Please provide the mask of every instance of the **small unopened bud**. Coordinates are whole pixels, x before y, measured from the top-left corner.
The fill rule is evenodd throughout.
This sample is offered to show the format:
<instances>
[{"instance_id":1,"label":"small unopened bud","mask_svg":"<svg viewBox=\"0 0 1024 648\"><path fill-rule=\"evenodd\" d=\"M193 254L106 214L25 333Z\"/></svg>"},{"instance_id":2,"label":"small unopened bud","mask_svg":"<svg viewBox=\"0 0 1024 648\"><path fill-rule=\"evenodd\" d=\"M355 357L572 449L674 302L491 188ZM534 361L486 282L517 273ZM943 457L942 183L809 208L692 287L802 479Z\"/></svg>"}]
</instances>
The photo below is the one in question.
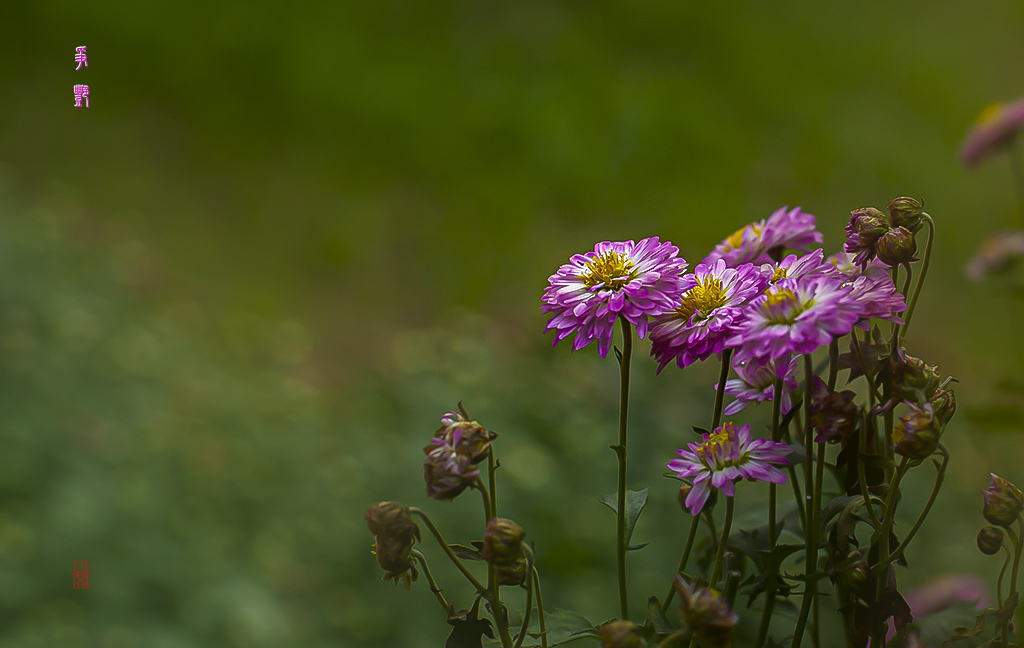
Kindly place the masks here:
<instances>
[{"instance_id":1,"label":"small unopened bud","mask_svg":"<svg viewBox=\"0 0 1024 648\"><path fill-rule=\"evenodd\" d=\"M692 485L684 483L680 487L678 493L678 499L679 503L684 510L689 514L689 510L687 507L685 502L687 497L692 489Z\"/></svg>"},{"instance_id":2,"label":"small unopened bud","mask_svg":"<svg viewBox=\"0 0 1024 648\"><path fill-rule=\"evenodd\" d=\"M699 588L695 590L678 574L674 585L682 600L680 611L682 619L692 630L700 645L706 648L723 648L731 644L732 629L739 623L739 616L733 612L725 598L717 591L707 588Z\"/></svg>"},{"instance_id":3,"label":"small unopened bud","mask_svg":"<svg viewBox=\"0 0 1024 648\"><path fill-rule=\"evenodd\" d=\"M842 573L843 580L848 587L855 589L867 581L870 575L870 568L866 561L859 560L849 565Z\"/></svg>"},{"instance_id":4,"label":"small unopened bud","mask_svg":"<svg viewBox=\"0 0 1024 648\"><path fill-rule=\"evenodd\" d=\"M639 627L634 623L628 620L614 619L603 624L597 629L601 636L601 648L639 648L644 644Z\"/></svg>"},{"instance_id":5,"label":"small unopened bud","mask_svg":"<svg viewBox=\"0 0 1024 648\"><path fill-rule=\"evenodd\" d=\"M940 384L940 377L937 366L928 364L919 358L906 354L902 349L898 349L896 356L891 359L891 377L893 394L896 399L920 403L931 398Z\"/></svg>"},{"instance_id":6,"label":"small unopened bud","mask_svg":"<svg viewBox=\"0 0 1024 648\"><path fill-rule=\"evenodd\" d=\"M878 258L889 266L895 266L919 260L916 255L917 247L914 235L909 229L901 226L890 230L879 238L875 247Z\"/></svg>"},{"instance_id":7,"label":"small unopened bud","mask_svg":"<svg viewBox=\"0 0 1024 648\"><path fill-rule=\"evenodd\" d=\"M855 261L863 265L872 259L876 253L876 245L878 241L890 228L888 220L883 213L873 207L866 207L851 211L851 219L846 226L847 241L844 245L844 251L848 253L856 253Z\"/></svg>"},{"instance_id":8,"label":"small unopened bud","mask_svg":"<svg viewBox=\"0 0 1024 648\"><path fill-rule=\"evenodd\" d=\"M949 422L955 413L956 409L956 400L953 390L939 389L932 397L931 402L937 419L943 427Z\"/></svg>"},{"instance_id":9,"label":"small unopened bud","mask_svg":"<svg viewBox=\"0 0 1024 648\"><path fill-rule=\"evenodd\" d=\"M398 503L386 501L369 507L365 515L370 530L374 537L376 561L385 572L383 580L394 580L396 586L400 579L408 591L411 582L417 579L418 573L410 558L414 542L420 539L419 527L411 520L408 508Z\"/></svg>"},{"instance_id":10,"label":"small unopened bud","mask_svg":"<svg viewBox=\"0 0 1024 648\"><path fill-rule=\"evenodd\" d=\"M904 227L916 234L923 226L922 214L923 210L922 204L918 200L908 197L898 197L889 202L888 209L890 216L890 221L893 227Z\"/></svg>"},{"instance_id":11,"label":"small unopened bud","mask_svg":"<svg viewBox=\"0 0 1024 648\"><path fill-rule=\"evenodd\" d=\"M986 555L995 555L1003 545L1004 533L1002 529L994 526L986 526L981 529L977 536L977 545L980 551Z\"/></svg>"},{"instance_id":12,"label":"small unopened bud","mask_svg":"<svg viewBox=\"0 0 1024 648\"><path fill-rule=\"evenodd\" d=\"M524 584L526 581L528 562L525 556L521 555L520 559L508 564L498 565L496 570L498 583L503 586L518 586Z\"/></svg>"},{"instance_id":13,"label":"small unopened bud","mask_svg":"<svg viewBox=\"0 0 1024 648\"><path fill-rule=\"evenodd\" d=\"M893 440L895 444L895 452L907 458L919 461L925 459L933 453L938 445L941 432L941 428L935 417L930 404L926 404L923 408L911 404L911 412L897 421L893 431Z\"/></svg>"},{"instance_id":14,"label":"small unopened bud","mask_svg":"<svg viewBox=\"0 0 1024 648\"><path fill-rule=\"evenodd\" d=\"M513 564L522 557L522 544L525 533L521 527L513 521L505 518L492 518L486 525L482 555L488 563L495 565L504 565Z\"/></svg>"},{"instance_id":15,"label":"small unopened bud","mask_svg":"<svg viewBox=\"0 0 1024 648\"><path fill-rule=\"evenodd\" d=\"M982 492L984 499L983 514L986 520L994 525L1007 527L1018 518L1024 506L1024 494L1012 483L990 472L991 481L989 488Z\"/></svg>"}]
</instances>

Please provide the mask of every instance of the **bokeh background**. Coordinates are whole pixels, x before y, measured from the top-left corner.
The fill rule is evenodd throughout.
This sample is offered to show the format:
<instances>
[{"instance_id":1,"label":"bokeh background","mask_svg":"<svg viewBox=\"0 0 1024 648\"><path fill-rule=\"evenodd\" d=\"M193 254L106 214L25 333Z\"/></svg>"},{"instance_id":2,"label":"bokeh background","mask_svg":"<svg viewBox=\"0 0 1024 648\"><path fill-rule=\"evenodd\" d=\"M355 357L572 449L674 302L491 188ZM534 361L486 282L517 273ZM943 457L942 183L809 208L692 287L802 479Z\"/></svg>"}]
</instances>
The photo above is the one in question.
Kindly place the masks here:
<instances>
[{"instance_id":1,"label":"bokeh background","mask_svg":"<svg viewBox=\"0 0 1024 648\"><path fill-rule=\"evenodd\" d=\"M422 450L442 413L461 399L474 417L499 433L501 512L518 520L537 544L548 608L572 608L599 622L614 613L612 515L596 500L613 489L617 372L614 361L552 345L538 307L541 290L558 265L599 241L661 235L695 263L722 237L783 205L798 205L817 216L828 253L839 250L849 210L903 195L922 197L939 224L933 263L909 350L957 377L961 411L946 435L954 458L939 505L909 555L908 587L944 572L975 573L992 582L999 564L973 547L989 470L1023 481L1019 414L1005 383L1022 372L1012 353L1022 327L995 286L968 284L962 267L981 239L1010 223L1016 208L1007 159L997 156L970 173L957 160L957 145L983 106L1024 95L1024 4L1010 0L830 3L518 2L151 2L11 0L0 7L0 646L320 647L440 645L448 627L422 581L410 593L381 582L362 513L385 498L425 507L454 542L479 538L481 516L475 496L440 506L422 492ZM653 490L635 539L652 545L630 557L634 608L650 594L664 595L687 526L663 467L696 425L708 425L715 365L656 373L642 342L634 370L630 482ZM468 592L428 542L433 567L454 602L468 607ZM904 524L931 485L927 469L910 482ZM91 588L71 589L75 559L88 559ZM90 109L74 109L72 87L90 85ZM90 67L75 72L74 51L87 45ZM769 413L761 408L744 418L761 426ZM755 510L739 526L759 524Z\"/></svg>"}]
</instances>

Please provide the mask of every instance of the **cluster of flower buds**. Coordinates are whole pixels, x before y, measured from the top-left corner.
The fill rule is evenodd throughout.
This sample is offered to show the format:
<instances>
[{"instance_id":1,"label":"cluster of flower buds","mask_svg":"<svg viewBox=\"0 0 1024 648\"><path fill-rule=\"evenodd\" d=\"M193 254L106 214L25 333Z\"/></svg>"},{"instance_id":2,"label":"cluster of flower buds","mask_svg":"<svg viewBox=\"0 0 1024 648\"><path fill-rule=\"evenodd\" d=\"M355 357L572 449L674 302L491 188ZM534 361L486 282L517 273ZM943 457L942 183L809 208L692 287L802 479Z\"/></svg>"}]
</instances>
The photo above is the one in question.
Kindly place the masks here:
<instances>
[{"instance_id":1,"label":"cluster of flower buds","mask_svg":"<svg viewBox=\"0 0 1024 648\"><path fill-rule=\"evenodd\" d=\"M892 439L897 453L914 460L924 460L937 448L942 431L951 419L956 410L955 392L946 388L940 377L937 366L928 364L919 358L909 355L901 348L897 348L885 369L886 378L891 388L891 399L878 410L891 410L899 401L904 403L912 409L896 423Z\"/></svg>"},{"instance_id":2,"label":"cluster of flower buds","mask_svg":"<svg viewBox=\"0 0 1024 648\"><path fill-rule=\"evenodd\" d=\"M526 534L521 527L512 520L497 517L489 520L486 526L482 552L483 557L488 563L496 566L499 584L504 585L519 585L525 582L527 575L527 560L522 548L523 540Z\"/></svg>"},{"instance_id":3,"label":"cluster of flower buds","mask_svg":"<svg viewBox=\"0 0 1024 648\"><path fill-rule=\"evenodd\" d=\"M920 201L907 197L898 197L888 203L888 217L878 209L869 207L853 210L846 230L848 239L844 247L845 252L856 254L855 261L864 266L876 256L890 267L917 261L917 248L915 235L923 225L922 217L923 211Z\"/></svg>"},{"instance_id":4,"label":"cluster of flower buds","mask_svg":"<svg viewBox=\"0 0 1024 648\"><path fill-rule=\"evenodd\" d=\"M722 648L731 645L733 628L739 623L739 615L732 611L724 596L715 590L704 587L693 588L678 574L675 581L675 587L681 598L680 612L682 619L691 630L698 644L704 648Z\"/></svg>"},{"instance_id":5,"label":"cluster of flower buds","mask_svg":"<svg viewBox=\"0 0 1024 648\"><path fill-rule=\"evenodd\" d=\"M478 422L470 420L460 401L458 411L449 411L442 418L442 424L429 444L425 449L424 472L428 497L439 500L451 500L476 482L479 477L478 464L488 456L490 445L497 435L485 429Z\"/></svg>"},{"instance_id":6,"label":"cluster of flower buds","mask_svg":"<svg viewBox=\"0 0 1024 648\"><path fill-rule=\"evenodd\" d=\"M410 587L410 583L418 578L418 573L410 557L414 543L421 540L419 528L412 520L408 508L396 502L384 501L371 506L366 511L365 518L374 537L376 561L385 572L383 580L394 580L396 586L400 579L407 591Z\"/></svg>"}]
</instances>

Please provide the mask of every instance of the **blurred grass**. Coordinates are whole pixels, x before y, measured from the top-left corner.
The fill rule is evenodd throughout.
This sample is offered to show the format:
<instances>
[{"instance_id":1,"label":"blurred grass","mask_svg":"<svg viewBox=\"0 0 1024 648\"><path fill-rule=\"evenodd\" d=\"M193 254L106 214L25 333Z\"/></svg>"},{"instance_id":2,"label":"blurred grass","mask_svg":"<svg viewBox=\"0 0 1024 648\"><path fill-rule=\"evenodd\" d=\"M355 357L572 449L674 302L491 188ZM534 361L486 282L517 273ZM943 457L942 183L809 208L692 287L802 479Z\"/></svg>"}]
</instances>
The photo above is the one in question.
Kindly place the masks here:
<instances>
[{"instance_id":1,"label":"blurred grass","mask_svg":"<svg viewBox=\"0 0 1024 648\"><path fill-rule=\"evenodd\" d=\"M382 498L422 505L421 450L443 412L462 398L472 415L500 433L502 512L518 519L538 546L548 606L573 608L600 621L610 608L611 517L596 499L610 491L617 382L612 361L549 346L537 304L546 277L570 256L600 240L662 235L696 263L722 236L786 203L817 214L828 252L838 249L848 210L904 194L923 197L939 224L936 258L909 349L958 378L961 409L991 402L995 380L1014 369L1007 345L1020 331L993 290L967 285L961 268L974 246L1014 210L1005 159L965 174L954 155L959 139L984 104L1024 94L1017 63L1024 55L1024 10L1018 2L869 4L827 8L805 1L721 6L526 2L511 6L438 3L71 4L49 1L6 3L0 14L0 325L0 440L0 646L420 646L446 630L422 582L409 595L379 582L361 512ZM653 501L636 534L653 546L631 557L635 608L647 593L663 594L685 530L671 483L658 477L692 424L707 425L714 366L655 374L649 358L636 363L631 434L631 486L651 485ZM988 470L1020 478L1020 437L981 432L960 415L950 436L951 474L932 519L916 542L906 583L952 568L995 575L972 543ZM473 539L476 501L426 507L456 539ZM69 588L72 559L89 559L93 588L81 593ZM90 83L92 108L72 111L72 84ZM910 479L907 509L927 495L928 481ZM89 46L90 69L74 72L74 46ZM434 557L432 567L456 597L455 576Z\"/></svg>"}]
</instances>

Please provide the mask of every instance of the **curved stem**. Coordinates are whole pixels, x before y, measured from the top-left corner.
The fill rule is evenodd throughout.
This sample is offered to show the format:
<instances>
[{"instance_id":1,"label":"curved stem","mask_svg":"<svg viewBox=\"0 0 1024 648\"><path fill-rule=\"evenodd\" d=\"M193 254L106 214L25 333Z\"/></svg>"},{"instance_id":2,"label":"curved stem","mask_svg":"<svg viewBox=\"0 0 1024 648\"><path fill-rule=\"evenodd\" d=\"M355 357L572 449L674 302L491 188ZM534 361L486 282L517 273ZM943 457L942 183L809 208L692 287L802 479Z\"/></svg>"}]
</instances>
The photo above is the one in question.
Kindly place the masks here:
<instances>
[{"instance_id":1,"label":"curved stem","mask_svg":"<svg viewBox=\"0 0 1024 648\"><path fill-rule=\"evenodd\" d=\"M950 458L948 450L940 443L937 450L942 454L943 458L942 462L937 468L937 472L934 484L930 496L910 531L901 543L887 559L887 562L892 562L896 560L901 556L918 532L922 525L936 499L944 479L944 477Z\"/></svg>"},{"instance_id":2,"label":"curved stem","mask_svg":"<svg viewBox=\"0 0 1024 648\"><path fill-rule=\"evenodd\" d=\"M683 553L676 571L677 574L684 572L694 543L700 520L699 514L691 516L691 523ZM665 598L662 608L663 611L667 611L669 605L675 594L675 588L673 584ZM673 583L675 579L673 576Z\"/></svg>"},{"instance_id":3,"label":"curved stem","mask_svg":"<svg viewBox=\"0 0 1024 648\"><path fill-rule=\"evenodd\" d=\"M538 570L534 567L532 576L537 598L537 606L539 627L541 642L541 648L548 648L548 642L545 616L543 600L539 574Z\"/></svg>"},{"instance_id":4,"label":"curved stem","mask_svg":"<svg viewBox=\"0 0 1024 648\"><path fill-rule=\"evenodd\" d=\"M427 564L425 556L417 550L413 549L409 555L417 559L423 570L431 591L435 596L444 609L448 617L452 616L453 610L451 606L444 597L441 590L438 586Z\"/></svg>"},{"instance_id":5,"label":"curved stem","mask_svg":"<svg viewBox=\"0 0 1024 648\"><path fill-rule=\"evenodd\" d=\"M724 556L733 518L734 508L734 497L726 497L726 508L725 517L721 539L717 548L712 574L709 583L709 588L715 588L718 580L722 573L724 562Z\"/></svg>"},{"instance_id":6,"label":"curved stem","mask_svg":"<svg viewBox=\"0 0 1024 648\"><path fill-rule=\"evenodd\" d=\"M1002 565L997 578L997 604L998 608L1002 607L1004 599L1002 591L1003 580L1007 569L1010 563L1012 557L1009 551L1007 551Z\"/></svg>"},{"instance_id":7,"label":"curved stem","mask_svg":"<svg viewBox=\"0 0 1024 648\"><path fill-rule=\"evenodd\" d=\"M527 546L523 544L523 550L527 558L527 585L526 606L520 630L515 639L514 648L521 648L522 644L526 637L532 612L533 604L534 582L532 576L534 569L534 552Z\"/></svg>"},{"instance_id":8,"label":"curved stem","mask_svg":"<svg viewBox=\"0 0 1024 648\"><path fill-rule=\"evenodd\" d=\"M1020 526L1022 536L1016 537L1011 534L1014 539L1015 550L1013 563L1011 571L1010 596L1017 591L1018 575L1022 552L1024 548L1024 520L1023 522L1019 513L1017 520Z\"/></svg>"},{"instance_id":9,"label":"curved stem","mask_svg":"<svg viewBox=\"0 0 1024 648\"><path fill-rule=\"evenodd\" d=\"M477 591L489 597L489 590L473 576L458 557L453 552L437 528L427 515L421 509L411 506L409 508L410 514L418 515L424 522L429 530L448 557L455 566Z\"/></svg>"},{"instance_id":10,"label":"curved stem","mask_svg":"<svg viewBox=\"0 0 1024 648\"><path fill-rule=\"evenodd\" d=\"M924 211L921 216L927 223L929 230L929 234L925 249L925 253L921 268L921 273L915 286L914 293L910 302L904 322L903 329L905 337L915 310L918 298L923 284L926 278L928 272L933 242L935 234L935 227L934 222L931 216Z\"/></svg>"},{"instance_id":11,"label":"curved stem","mask_svg":"<svg viewBox=\"0 0 1024 648\"><path fill-rule=\"evenodd\" d=\"M725 384L727 381L730 368L730 362L733 350L729 348L723 351L721 355L721 366L719 380L717 385L716 398L714 408L712 425L711 430L713 432L718 428L721 422L725 390Z\"/></svg>"},{"instance_id":12,"label":"curved stem","mask_svg":"<svg viewBox=\"0 0 1024 648\"><path fill-rule=\"evenodd\" d=\"M906 273L906 277L903 284L902 294L906 295L909 289L913 274L911 265L905 262L904 266ZM899 343L901 325L899 323L895 323L894 334L894 346ZM906 338L906 330L904 327L902 337ZM895 352L895 346L891 349Z\"/></svg>"},{"instance_id":13,"label":"curved stem","mask_svg":"<svg viewBox=\"0 0 1024 648\"><path fill-rule=\"evenodd\" d=\"M618 459L616 549L616 558L620 611L620 619L628 620L628 604L626 570L625 564L626 554L626 485L627 429L631 355L632 351L632 327L625 318L619 317L623 338L623 348L620 360L620 398L618 444L616 451Z\"/></svg>"},{"instance_id":14,"label":"curved stem","mask_svg":"<svg viewBox=\"0 0 1024 648\"><path fill-rule=\"evenodd\" d=\"M477 481L474 487L481 492L485 516L485 524L495 517L492 507L492 501L487 488L484 484L482 477L478 477Z\"/></svg>"}]
</instances>

